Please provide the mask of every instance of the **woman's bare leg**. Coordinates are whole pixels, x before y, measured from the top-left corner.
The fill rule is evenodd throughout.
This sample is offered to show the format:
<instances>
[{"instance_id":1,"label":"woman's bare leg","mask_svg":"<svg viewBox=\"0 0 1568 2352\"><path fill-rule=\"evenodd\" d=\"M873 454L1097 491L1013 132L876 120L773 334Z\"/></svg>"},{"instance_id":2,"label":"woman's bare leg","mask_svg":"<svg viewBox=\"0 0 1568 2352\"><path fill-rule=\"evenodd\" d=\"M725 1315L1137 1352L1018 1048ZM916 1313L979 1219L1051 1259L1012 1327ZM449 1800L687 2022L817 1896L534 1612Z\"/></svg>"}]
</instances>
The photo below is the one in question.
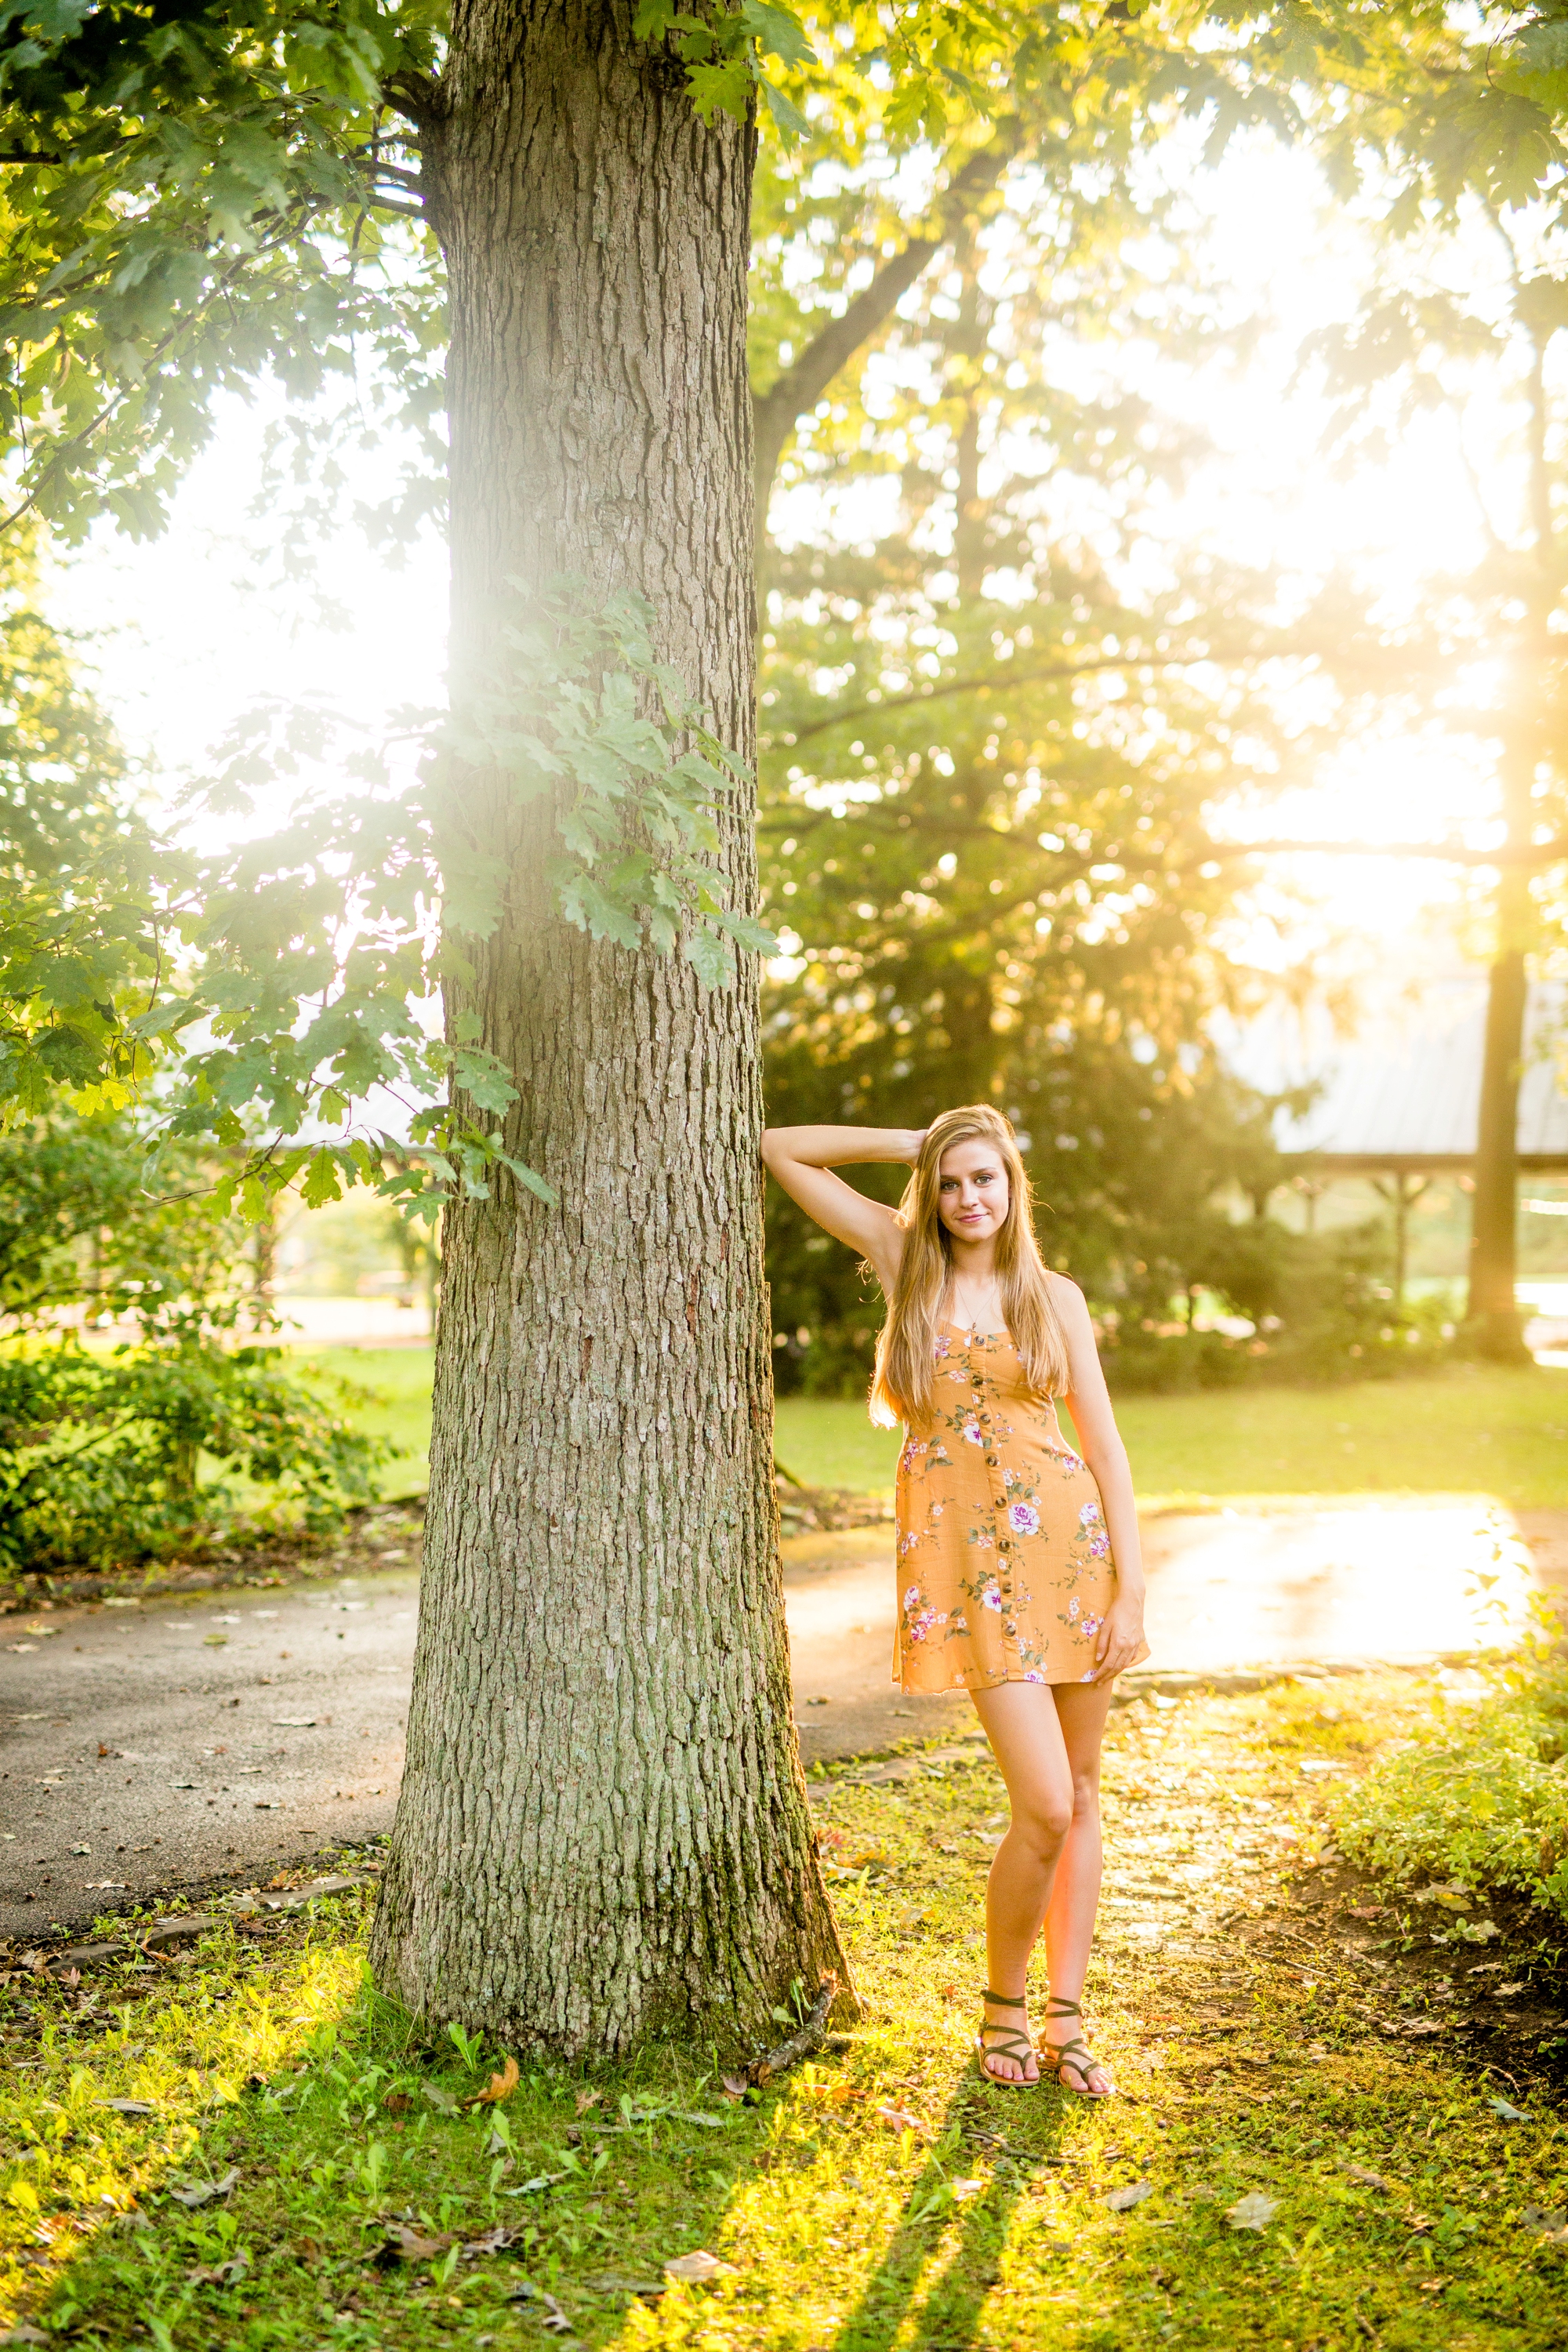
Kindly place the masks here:
<instances>
[{"instance_id":1,"label":"woman's bare leg","mask_svg":"<svg viewBox=\"0 0 1568 2352\"><path fill-rule=\"evenodd\" d=\"M1100 1748L1113 1686L1106 1684L1052 1685L1072 1792L1071 1822L1053 1878L1045 1925L1051 1995L1080 2003L1095 1927L1102 1869L1100 1795ZM1080 2019L1070 2016L1046 2020L1043 2037L1058 2046L1082 2031ZM1100 2096L1112 2086L1104 2069L1095 2065L1079 2070L1075 2086Z\"/></svg>"},{"instance_id":2,"label":"woman's bare leg","mask_svg":"<svg viewBox=\"0 0 1568 2352\"><path fill-rule=\"evenodd\" d=\"M988 1987L997 1994L1018 1996L1025 1993L1029 1959L1051 1901L1053 1882L1073 1818L1073 1769L1058 1709L1048 1685L1012 1683L971 1694L1008 1792L1012 1821L993 1861L987 1893ZM1032 2056L1023 2063L997 2053L984 2058L985 2071L1000 2081L1037 2081L1038 2069ZM986 2022L1027 2032L1025 2011L986 2004Z\"/></svg>"}]
</instances>

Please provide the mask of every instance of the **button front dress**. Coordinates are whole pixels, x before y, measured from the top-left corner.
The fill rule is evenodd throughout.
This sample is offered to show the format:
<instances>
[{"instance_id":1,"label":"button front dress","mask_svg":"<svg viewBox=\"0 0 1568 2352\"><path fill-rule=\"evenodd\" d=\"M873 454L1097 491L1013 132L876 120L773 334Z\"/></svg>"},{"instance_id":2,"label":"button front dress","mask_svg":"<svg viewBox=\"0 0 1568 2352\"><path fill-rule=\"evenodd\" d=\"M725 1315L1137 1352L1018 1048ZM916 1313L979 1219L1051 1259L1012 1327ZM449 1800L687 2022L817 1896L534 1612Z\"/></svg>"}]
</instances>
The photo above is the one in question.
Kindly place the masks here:
<instances>
[{"instance_id":1,"label":"button front dress","mask_svg":"<svg viewBox=\"0 0 1568 2352\"><path fill-rule=\"evenodd\" d=\"M907 1693L991 1687L1008 1682L1080 1683L1093 1680L1095 1639L1115 1593L1116 1575L1097 1480L1062 1437L1053 1403L1031 1394L1016 1351L1007 1334L964 1333L944 1323L937 1338L931 1410L919 1427L910 1427L897 1470L899 1608L892 1675Z\"/></svg>"}]
</instances>

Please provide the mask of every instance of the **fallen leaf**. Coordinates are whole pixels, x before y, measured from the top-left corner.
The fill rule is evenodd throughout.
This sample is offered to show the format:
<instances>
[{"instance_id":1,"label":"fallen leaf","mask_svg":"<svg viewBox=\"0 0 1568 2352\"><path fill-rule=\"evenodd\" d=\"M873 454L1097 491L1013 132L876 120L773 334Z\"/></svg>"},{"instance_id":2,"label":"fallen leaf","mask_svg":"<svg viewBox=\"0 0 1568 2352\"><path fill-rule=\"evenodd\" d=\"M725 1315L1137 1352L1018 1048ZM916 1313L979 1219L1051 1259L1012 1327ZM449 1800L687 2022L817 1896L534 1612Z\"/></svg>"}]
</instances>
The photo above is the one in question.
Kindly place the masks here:
<instances>
[{"instance_id":1,"label":"fallen leaf","mask_svg":"<svg viewBox=\"0 0 1568 2352\"><path fill-rule=\"evenodd\" d=\"M195 2210L218 2199L226 2199L237 2183L240 2176L238 2167L232 2167L216 2182L184 2182L172 2185L167 2192L174 2200L188 2209Z\"/></svg>"},{"instance_id":2,"label":"fallen leaf","mask_svg":"<svg viewBox=\"0 0 1568 2352\"><path fill-rule=\"evenodd\" d=\"M210 1634L204 1637L204 1645L210 1646L224 1646L227 1644L228 1638L227 1634Z\"/></svg>"},{"instance_id":3,"label":"fallen leaf","mask_svg":"<svg viewBox=\"0 0 1568 2352\"><path fill-rule=\"evenodd\" d=\"M1429 2231L1432 2226L1430 2219L1412 2206L1406 2209L1405 2218L1407 2226L1415 2234L1422 2234Z\"/></svg>"},{"instance_id":4,"label":"fallen leaf","mask_svg":"<svg viewBox=\"0 0 1568 2352\"><path fill-rule=\"evenodd\" d=\"M725 2095L732 2100L743 2099L750 2086L743 2077L726 2075L721 2078L721 2086Z\"/></svg>"},{"instance_id":5,"label":"fallen leaf","mask_svg":"<svg viewBox=\"0 0 1568 2352\"><path fill-rule=\"evenodd\" d=\"M272 1727L315 1727L317 1719L313 1717L270 1718Z\"/></svg>"},{"instance_id":6,"label":"fallen leaf","mask_svg":"<svg viewBox=\"0 0 1568 2352\"><path fill-rule=\"evenodd\" d=\"M721 2276L735 2275L735 2268L705 2250L698 2250L690 2253L667 2261L663 2266L665 2276L684 2284L701 2284Z\"/></svg>"},{"instance_id":7,"label":"fallen leaf","mask_svg":"<svg viewBox=\"0 0 1568 2352\"><path fill-rule=\"evenodd\" d=\"M73 1855L90 1858L91 1849L84 1843L73 1844L70 1851Z\"/></svg>"},{"instance_id":8,"label":"fallen leaf","mask_svg":"<svg viewBox=\"0 0 1568 2352\"><path fill-rule=\"evenodd\" d=\"M640 2280L614 2273L606 2273L584 2282L589 2292L601 2294L626 2294L644 2298L657 2298L665 2294L668 2283L663 2280L655 2281Z\"/></svg>"},{"instance_id":9,"label":"fallen leaf","mask_svg":"<svg viewBox=\"0 0 1568 2352\"><path fill-rule=\"evenodd\" d=\"M203 2284L237 2284L247 2274L250 2266L247 2257L240 2252L214 2268L197 2267L187 2273L187 2283L194 2285Z\"/></svg>"},{"instance_id":10,"label":"fallen leaf","mask_svg":"<svg viewBox=\"0 0 1568 2352\"><path fill-rule=\"evenodd\" d=\"M1352 2163L1346 2163L1343 2168L1348 2177L1361 2184L1386 2193L1390 2188L1389 2182L1381 2175Z\"/></svg>"},{"instance_id":11,"label":"fallen leaf","mask_svg":"<svg viewBox=\"0 0 1568 2352\"><path fill-rule=\"evenodd\" d=\"M500 2194L507 2197L517 2197L544 2190L568 2178L567 2172L563 2171L545 2175L534 2176L518 2186L501 2190Z\"/></svg>"},{"instance_id":12,"label":"fallen leaf","mask_svg":"<svg viewBox=\"0 0 1568 2352\"><path fill-rule=\"evenodd\" d=\"M1403 2029L1408 2039L1440 2034L1446 2030L1444 2022L1438 2020L1417 2020L1405 2025Z\"/></svg>"},{"instance_id":13,"label":"fallen leaf","mask_svg":"<svg viewBox=\"0 0 1568 2352\"><path fill-rule=\"evenodd\" d=\"M844 2082L815 2083L805 2086L807 2095L822 2099L835 2105L842 2105L863 2099L867 2095L862 2089Z\"/></svg>"},{"instance_id":14,"label":"fallen leaf","mask_svg":"<svg viewBox=\"0 0 1568 2352\"><path fill-rule=\"evenodd\" d=\"M400 2113L411 2107L413 2101L410 2094L404 2092L394 2092L385 2095L380 2103L384 2112Z\"/></svg>"},{"instance_id":15,"label":"fallen leaf","mask_svg":"<svg viewBox=\"0 0 1568 2352\"><path fill-rule=\"evenodd\" d=\"M1510 2122L1529 2119L1529 2111L1521 2110L1501 2095L1491 2095L1487 2103L1502 2119Z\"/></svg>"},{"instance_id":16,"label":"fallen leaf","mask_svg":"<svg viewBox=\"0 0 1568 2352\"><path fill-rule=\"evenodd\" d=\"M908 2111L890 2105L878 2106L875 2112L878 2119L895 2128L911 2130L923 2134L927 2128L920 2118Z\"/></svg>"},{"instance_id":17,"label":"fallen leaf","mask_svg":"<svg viewBox=\"0 0 1568 2352\"><path fill-rule=\"evenodd\" d=\"M1541 2237L1544 2242L1562 2244L1568 2242L1568 2211L1561 2210L1542 2210L1531 2204L1521 2209L1520 2217L1521 2224Z\"/></svg>"},{"instance_id":18,"label":"fallen leaf","mask_svg":"<svg viewBox=\"0 0 1568 2352\"><path fill-rule=\"evenodd\" d=\"M1106 2206L1114 2212L1122 2212L1132 2209L1153 2194L1153 2184L1146 2179L1114 2189L1104 2200ZM1275 2209L1271 2203L1264 2220L1270 2218ZM1238 2225L1262 2227L1262 2222L1249 2222Z\"/></svg>"},{"instance_id":19,"label":"fallen leaf","mask_svg":"<svg viewBox=\"0 0 1568 2352\"><path fill-rule=\"evenodd\" d=\"M965 2201L983 2192L985 2186L984 2179L978 2178L955 2179L951 2184L952 2195L956 2201Z\"/></svg>"},{"instance_id":20,"label":"fallen leaf","mask_svg":"<svg viewBox=\"0 0 1568 2352\"><path fill-rule=\"evenodd\" d=\"M598 2090L583 2090L576 2095L575 2112L580 2116L600 2103L603 2094Z\"/></svg>"},{"instance_id":21,"label":"fallen leaf","mask_svg":"<svg viewBox=\"0 0 1568 2352\"><path fill-rule=\"evenodd\" d=\"M487 2087L468 2099L465 2104L470 2107L485 2105L500 2105L516 2090L520 2078L519 2063L514 2055L505 2055L502 2069L493 2074Z\"/></svg>"},{"instance_id":22,"label":"fallen leaf","mask_svg":"<svg viewBox=\"0 0 1568 2352\"><path fill-rule=\"evenodd\" d=\"M1279 2209L1279 2201L1255 2190L1245 2196L1226 2210L1226 2218L1230 2227L1261 2231L1273 2219Z\"/></svg>"},{"instance_id":23,"label":"fallen leaf","mask_svg":"<svg viewBox=\"0 0 1568 2352\"><path fill-rule=\"evenodd\" d=\"M1516 1996L1525 1990L1527 1986L1522 1982L1512 1982L1500 1985L1492 1989L1492 1998L1499 1999Z\"/></svg>"},{"instance_id":24,"label":"fallen leaf","mask_svg":"<svg viewBox=\"0 0 1568 2352\"><path fill-rule=\"evenodd\" d=\"M501 2226L496 2226L478 2236L465 2242L463 2247L464 2257L473 2258L498 2253L505 2251L512 2245L517 2232Z\"/></svg>"},{"instance_id":25,"label":"fallen leaf","mask_svg":"<svg viewBox=\"0 0 1568 2352\"><path fill-rule=\"evenodd\" d=\"M153 2103L132 2098L111 2098L98 2103L102 2106L126 2116L142 2116L154 2114L159 2111Z\"/></svg>"},{"instance_id":26,"label":"fallen leaf","mask_svg":"<svg viewBox=\"0 0 1568 2352\"><path fill-rule=\"evenodd\" d=\"M26 2322L17 2322L5 2336L0 2337L0 2344L12 2345L47 2345L52 2340L48 2335Z\"/></svg>"},{"instance_id":27,"label":"fallen leaf","mask_svg":"<svg viewBox=\"0 0 1568 2352\"><path fill-rule=\"evenodd\" d=\"M426 2084L421 2086L422 2095L428 2104L444 2115L452 2116L459 2113L458 2102L453 2095L437 2085L431 2084Z\"/></svg>"},{"instance_id":28,"label":"fallen leaf","mask_svg":"<svg viewBox=\"0 0 1568 2352\"><path fill-rule=\"evenodd\" d=\"M415 2262L429 2259L446 2252L455 2242L448 2233L432 2238L405 2224L395 2222L384 2224L386 2233L383 2242L370 2258L374 2267L385 2271L401 2261Z\"/></svg>"}]
</instances>

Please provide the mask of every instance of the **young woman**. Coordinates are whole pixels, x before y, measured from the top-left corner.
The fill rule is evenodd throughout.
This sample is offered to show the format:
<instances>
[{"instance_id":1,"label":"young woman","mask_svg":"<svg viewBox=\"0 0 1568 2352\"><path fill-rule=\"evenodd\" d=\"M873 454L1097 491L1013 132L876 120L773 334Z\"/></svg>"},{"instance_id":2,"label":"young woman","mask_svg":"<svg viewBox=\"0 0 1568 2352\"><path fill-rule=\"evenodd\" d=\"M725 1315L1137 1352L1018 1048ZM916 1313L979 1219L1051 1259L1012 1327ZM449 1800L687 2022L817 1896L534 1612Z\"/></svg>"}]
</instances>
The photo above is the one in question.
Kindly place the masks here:
<instances>
[{"instance_id":1,"label":"young woman","mask_svg":"<svg viewBox=\"0 0 1568 2352\"><path fill-rule=\"evenodd\" d=\"M1042 2065L1079 2095L1108 2096L1111 2080L1083 2039L1080 2005L1101 1879L1099 1755L1115 1675L1149 1654L1142 1635L1143 1581L1131 1478L1081 1292L1043 1265L1034 1232L1030 1190L1010 1124L983 1105L943 1113L925 1132L813 1126L766 1131L763 1156L780 1185L828 1233L865 1256L889 1303L871 1390L872 1418L907 1430L896 1487L900 1612L893 1673L906 1692L968 1689L1008 1790L1012 1820L990 1870L987 1902L988 1979L977 2047L990 2079L1020 2088L1039 2082ZM864 1196L830 1171L837 1164L908 1161L914 1170L897 1213ZM1050 1986L1037 2049L1027 2028L1026 1969L1044 1924ZM1081 1453L1062 1439L1052 1400L1067 1398Z\"/></svg>"}]
</instances>

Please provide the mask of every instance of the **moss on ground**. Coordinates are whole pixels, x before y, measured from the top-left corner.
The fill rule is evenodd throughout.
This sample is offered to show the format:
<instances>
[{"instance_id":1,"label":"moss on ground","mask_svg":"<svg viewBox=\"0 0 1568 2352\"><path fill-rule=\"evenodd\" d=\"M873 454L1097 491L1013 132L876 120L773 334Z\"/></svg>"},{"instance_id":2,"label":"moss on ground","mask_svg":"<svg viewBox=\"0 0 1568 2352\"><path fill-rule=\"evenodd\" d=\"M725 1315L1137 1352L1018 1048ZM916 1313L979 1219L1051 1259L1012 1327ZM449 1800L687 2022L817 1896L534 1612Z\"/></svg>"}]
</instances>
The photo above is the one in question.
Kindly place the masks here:
<instances>
[{"instance_id":1,"label":"moss on ground","mask_svg":"<svg viewBox=\"0 0 1568 2352\"><path fill-rule=\"evenodd\" d=\"M525 2346L557 2340L670 2352L966 2352L967 2347L1289 2347L1313 2352L1545 2352L1568 2338L1568 2137L1554 2107L1561 1963L1526 1913L1458 1916L1364 1881L1324 1853L1323 1790L1431 1719L1437 1685L1396 1675L1289 1684L1260 1696L1137 1704L1114 1721L1107 1760L1112 1865L1089 2006L1124 2095L1106 2105L984 2086L968 2053L981 1971L980 1895L1004 1798L984 1756L814 1776L811 1794L868 2011L839 2044L760 2096L730 2097L714 2058L654 2052L631 2067L529 2068L501 2108L467 2107L500 2053L421 2043L364 1986L361 1897L268 1926L226 1921L187 1960L142 1960L66 1988L13 1954L5 1982L5 2308L49 2339L175 2347ZM731 2267L704 2285L668 2282L664 2263L701 2250Z\"/></svg>"}]
</instances>

